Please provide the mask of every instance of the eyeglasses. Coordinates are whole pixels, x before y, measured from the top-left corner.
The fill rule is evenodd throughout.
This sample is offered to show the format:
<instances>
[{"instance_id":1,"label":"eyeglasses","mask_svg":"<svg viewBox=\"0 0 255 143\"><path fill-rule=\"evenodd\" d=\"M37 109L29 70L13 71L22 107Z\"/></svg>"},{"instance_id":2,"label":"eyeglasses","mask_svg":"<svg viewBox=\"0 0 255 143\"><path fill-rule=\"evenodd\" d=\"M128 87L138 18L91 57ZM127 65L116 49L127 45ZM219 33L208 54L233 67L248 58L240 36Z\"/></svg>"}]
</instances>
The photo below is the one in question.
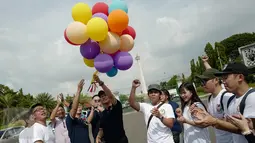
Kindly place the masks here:
<instances>
[{"instance_id":1,"label":"eyeglasses","mask_svg":"<svg viewBox=\"0 0 255 143\"><path fill-rule=\"evenodd\" d=\"M94 100L94 102L100 102L102 100L98 99L100 100Z\"/></svg>"},{"instance_id":2,"label":"eyeglasses","mask_svg":"<svg viewBox=\"0 0 255 143\"><path fill-rule=\"evenodd\" d=\"M206 79L201 79L201 83L202 85L206 85L206 83L210 80Z\"/></svg>"}]
</instances>

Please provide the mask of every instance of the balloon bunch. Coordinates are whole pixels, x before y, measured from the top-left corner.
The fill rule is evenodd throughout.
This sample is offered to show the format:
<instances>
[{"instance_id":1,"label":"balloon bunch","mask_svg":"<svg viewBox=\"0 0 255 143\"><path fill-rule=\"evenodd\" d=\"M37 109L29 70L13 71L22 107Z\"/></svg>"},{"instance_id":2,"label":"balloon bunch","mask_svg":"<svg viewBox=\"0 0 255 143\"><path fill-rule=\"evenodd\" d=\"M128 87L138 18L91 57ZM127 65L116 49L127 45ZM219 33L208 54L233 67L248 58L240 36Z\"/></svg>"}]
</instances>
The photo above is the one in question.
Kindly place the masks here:
<instances>
[{"instance_id":1,"label":"balloon bunch","mask_svg":"<svg viewBox=\"0 0 255 143\"><path fill-rule=\"evenodd\" d=\"M128 70L133 64L133 58L129 52L133 49L134 45L134 40L136 36L135 30L129 25L128 8L126 3L122 0L113 0L109 6L103 2L99 2L94 5L92 9L86 4L81 2L74 5L72 9L72 15L74 22L68 25L64 32L64 36L67 42L72 45L80 46L80 52L83 57L84 63L89 67L95 67L95 69L101 73L106 73L110 77L116 76L119 70Z\"/></svg>"}]
</instances>

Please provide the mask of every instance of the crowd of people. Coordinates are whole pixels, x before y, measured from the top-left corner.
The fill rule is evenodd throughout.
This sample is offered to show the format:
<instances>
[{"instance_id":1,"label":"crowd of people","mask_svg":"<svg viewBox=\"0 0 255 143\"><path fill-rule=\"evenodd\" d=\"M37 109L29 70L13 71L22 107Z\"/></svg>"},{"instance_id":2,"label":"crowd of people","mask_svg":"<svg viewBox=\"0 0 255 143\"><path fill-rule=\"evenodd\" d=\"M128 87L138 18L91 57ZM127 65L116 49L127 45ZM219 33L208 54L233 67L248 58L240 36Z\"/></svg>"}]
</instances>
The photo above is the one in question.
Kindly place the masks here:
<instances>
[{"instance_id":1,"label":"crowd of people","mask_svg":"<svg viewBox=\"0 0 255 143\"><path fill-rule=\"evenodd\" d=\"M148 97L151 103L144 103L136 102L135 96L136 90L141 84L137 79L132 82L132 87L128 101L131 107L137 111L143 113L147 131L147 143L180 143L180 135L183 131L183 139L184 143L211 143L208 127L211 126L214 130L216 137L216 143L255 143L254 131L255 119L255 90L248 85L247 81L247 77L250 73L247 67L240 63L229 63L223 71L219 71L211 67L208 63L208 56L203 56L204 65L206 69L202 75L195 76L202 84L205 92L210 94L208 101L208 105L205 105L199 97L195 88L192 83L186 82L182 83L178 89L180 96L180 106L176 102L172 101L173 97L166 89L161 89L158 84L152 84L148 86ZM128 143L128 138L124 130L122 104L115 97L111 91L97 75L94 75L94 80L98 83L102 90L92 97L91 108L87 115L82 112L83 106L79 102L80 94L84 85L84 80L80 81L77 87L77 91L72 102L68 103L64 98L63 95L59 95L57 104L50 117L51 121L49 125L46 124L47 114L46 110L41 103L34 104L27 114L26 123L26 128L20 133L19 140L20 143ZM68 107L69 113L66 115L65 107Z\"/></svg>"}]
</instances>

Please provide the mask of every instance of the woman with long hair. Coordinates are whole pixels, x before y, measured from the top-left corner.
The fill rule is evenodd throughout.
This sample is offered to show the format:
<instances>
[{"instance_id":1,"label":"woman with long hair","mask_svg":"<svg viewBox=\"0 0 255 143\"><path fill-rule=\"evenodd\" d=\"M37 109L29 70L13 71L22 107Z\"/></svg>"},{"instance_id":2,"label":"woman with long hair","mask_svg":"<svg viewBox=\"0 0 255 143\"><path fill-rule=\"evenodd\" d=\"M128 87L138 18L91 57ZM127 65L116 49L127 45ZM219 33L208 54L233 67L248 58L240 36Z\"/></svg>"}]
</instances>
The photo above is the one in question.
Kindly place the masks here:
<instances>
[{"instance_id":1,"label":"woman with long hair","mask_svg":"<svg viewBox=\"0 0 255 143\"><path fill-rule=\"evenodd\" d=\"M208 128L205 128L197 126L194 122L195 118L193 118L190 112L190 107L191 105L195 105L195 106L206 110L206 107L201 100L197 94L197 93L192 83L190 83L186 82L186 83L181 84L179 88L180 97L181 105L181 109L177 109L176 112L178 117L177 120L181 123L183 123L184 141L184 143L208 143L212 142L210 140Z\"/></svg>"}]
</instances>

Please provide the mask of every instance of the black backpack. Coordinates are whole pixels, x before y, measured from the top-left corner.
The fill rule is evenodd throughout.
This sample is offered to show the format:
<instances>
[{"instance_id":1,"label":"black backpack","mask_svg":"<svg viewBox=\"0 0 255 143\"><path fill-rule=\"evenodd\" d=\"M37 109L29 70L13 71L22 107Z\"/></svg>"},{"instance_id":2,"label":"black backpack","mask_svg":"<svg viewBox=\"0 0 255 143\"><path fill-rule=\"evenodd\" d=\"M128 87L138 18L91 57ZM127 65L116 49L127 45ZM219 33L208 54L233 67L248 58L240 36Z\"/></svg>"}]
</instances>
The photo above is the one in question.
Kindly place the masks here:
<instances>
[{"instance_id":1,"label":"black backpack","mask_svg":"<svg viewBox=\"0 0 255 143\"><path fill-rule=\"evenodd\" d=\"M226 91L224 91L221 96L220 100L220 104L222 108L223 112L224 111L223 100L224 95L228 92ZM209 103L212 96L211 94L208 98L208 101ZM231 95L231 97L232 97L232 96Z\"/></svg>"},{"instance_id":2,"label":"black backpack","mask_svg":"<svg viewBox=\"0 0 255 143\"><path fill-rule=\"evenodd\" d=\"M241 114L243 115L244 110L245 106L245 102L248 95L254 92L255 92L255 88L250 89L245 95L242 96L244 96L240 103L239 108ZM235 97L235 95L234 95L230 97L227 103L227 108L228 108L231 102Z\"/></svg>"}]
</instances>

